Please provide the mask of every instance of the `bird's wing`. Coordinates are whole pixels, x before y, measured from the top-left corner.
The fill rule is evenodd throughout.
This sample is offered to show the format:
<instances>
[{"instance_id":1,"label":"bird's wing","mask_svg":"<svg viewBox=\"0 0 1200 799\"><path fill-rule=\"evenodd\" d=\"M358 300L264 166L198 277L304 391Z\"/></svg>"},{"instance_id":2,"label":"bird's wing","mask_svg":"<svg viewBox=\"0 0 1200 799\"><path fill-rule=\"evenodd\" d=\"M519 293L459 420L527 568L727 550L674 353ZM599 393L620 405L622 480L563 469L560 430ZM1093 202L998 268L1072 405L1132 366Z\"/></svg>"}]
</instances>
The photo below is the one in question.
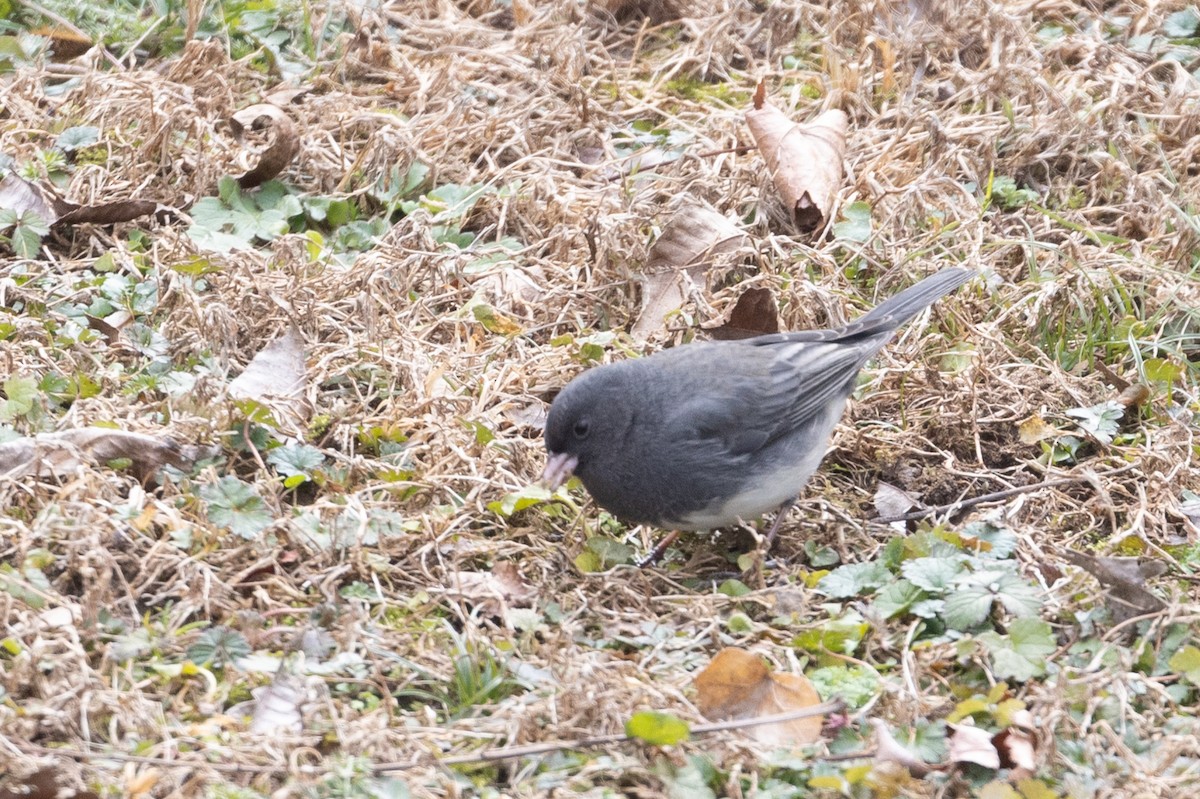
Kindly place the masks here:
<instances>
[{"instance_id":1,"label":"bird's wing","mask_svg":"<svg viewBox=\"0 0 1200 799\"><path fill-rule=\"evenodd\" d=\"M690 441L702 450L720 446L726 456L749 455L823 416L829 405L850 395L857 372L892 337L897 327L939 298L976 275L972 269L948 267L883 302L873 310L841 328L770 334L737 342L721 342L681 347L656 363L672 371L687 388L683 398L670 414L671 422L665 431L673 442ZM723 347L727 357L711 358L714 347ZM704 374L718 364L722 374Z\"/></svg>"},{"instance_id":2,"label":"bird's wing","mask_svg":"<svg viewBox=\"0 0 1200 799\"><path fill-rule=\"evenodd\" d=\"M874 339L860 339L849 342L781 340L769 343L761 339L714 345L726 347L739 356L721 361L729 372L719 375L709 375L707 382L699 383L673 416L678 427L669 434L676 442L690 437L709 446L717 443L727 456L749 455L821 416L829 404L848 395L859 369L891 335L889 331Z\"/></svg>"}]
</instances>

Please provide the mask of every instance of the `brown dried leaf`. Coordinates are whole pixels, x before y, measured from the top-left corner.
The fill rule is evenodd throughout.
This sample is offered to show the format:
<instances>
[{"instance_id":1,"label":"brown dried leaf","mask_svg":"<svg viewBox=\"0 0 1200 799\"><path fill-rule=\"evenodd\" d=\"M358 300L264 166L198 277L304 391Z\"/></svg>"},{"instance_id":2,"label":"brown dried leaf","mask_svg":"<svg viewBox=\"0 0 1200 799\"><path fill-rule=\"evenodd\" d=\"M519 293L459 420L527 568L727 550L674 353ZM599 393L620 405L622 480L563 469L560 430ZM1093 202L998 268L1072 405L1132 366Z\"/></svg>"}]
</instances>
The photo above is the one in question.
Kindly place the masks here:
<instances>
[{"instance_id":1,"label":"brown dried leaf","mask_svg":"<svg viewBox=\"0 0 1200 799\"><path fill-rule=\"evenodd\" d=\"M1145 587L1146 580L1163 574L1167 569L1167 565L1159 560L1144 561L1135 557L1097 557L1065 549L1061 554L1065 560L1087 571L1097 579L1104 590L1114 622L1119 623L1132 617L1163 611L1165 603Z\"/></svg>"},{"instance_id":2,"label":"brown dried leaf","mask_svg":"<svg viewBox=\"0 0 1200 799\"><path fill-rule=\"evenodd\" d=\"M259 103L243 109L232 116L230 122L235 138L239 143L246 144L246 131L270 129L272 134L270 142L262 152L256 164L238 179L239 186L246 189L256 187L278 175L291 161L299 150L299 142L295 125L288 113L278 106L267 103Z\"/></svg>"},{"instance_id":3,"label":"brown dried leaf","mask_svg":"<svg viewBox=\"0 0 1200 799\"><path fill-rule=\"evenodd\" d=\"M31 32L36 35L49 39L52 47L53 59L57 61L67 61L78 57L86 53L94 46L94 41L78 28L68 28L58 25L51 26L47 25L34 28Z\"/></svg>"},{"instance_id":4,"label":"brown dried leaf","mask_svg":"<svg viewBox=\"0 0 1200 799\"><path fill-rule=\"evenodd\" d=\"M90 791L78 791L68 786L59 783L60 768L53 766L42 767L25 777L21 778L10 776L7 762L4 769L0 771L0 780L7 778L6 782L0 782L0 799L98 799L98 795Z\"/></svg>"},{"instance_id":5,"label":"brown dried leaf","mask_svg":"<svg viewBox=\"0 0 1200 799\"><path fill-rule=\"evenodd\" d=\"M55 223L59 225L91 223L109 225L133 220L153 213L159 209L159 204L149 200L122 200L98 205L78 206L61 216Z\"/></svg>"},{"instance_id":6,"label":"brown dried leaf","mask_svg":"<svg viewBox=\"0 0 1200 799\"><path fill-rule=\"evenodd\" d=\"M803 709L820 704L820 698L810 681L802 675L771 672L761 658L743 649L731 647L722 650L694 680L697 696L697 706L706 717L716 720L733 719L749 719ZM823 717L816 716L749 727L748 733L762 744L772 746L801 745L820 740Z\"/></svg>"},{"instance_id":7,"label":"brown dried leaf","mask_svg":"<svg viewBox=\"0 0 1200 799\"><path fill-rule=\"evenodd\" d=\"M972 763L991 769L1000 769L1000 756L992 742L992 736L987 731L969 724L948 724L952 731L948 741L948 758L950 763Z\"/></svg>"},{"instance_id":8,"label":"brown dried leaf","mask_svg":"<svg viewBox=\"0 0 1200 799\"><path fill-rule=\"evenodd\" d=\"M0 476L17 477L28 475L63 477L77 470L85 463L105 463L116 460L129 460L139 479L146 480L165 464L183 469L192 459L181 447L170 439L100 427L88 427L18 439L0 444Z\"/></svg>"},{"instance_id":9,"label":"brown dried leaf","mask_svg":"<svg viewBox=\"0 0 1200 799\"><path fill-rule=\"evenodd\" d=\"M780 331L777 302L774 294L770 289L763 287L750 287L741 294L724 321L715 327L708 328L712 338L720 340L732 340L743 339L765 334L776 333Z\"/></svg>"},{"instance_id":10,"label":"brown dried leaf","mask_svg":"<svg viewBox=\"0 0 1200 799\"><path fill-rule=\"evenodd\" d=\"M716 255L733 250L742 245L747 237L737 225L710 207L688 204L680 209L668 223L650 250L647 263L641 276L642 290L642 309L630 332L633 337L640 340L665 327L665 317L681 308L687 300L692 285L705 286L706 274Z\"/></svg>"},{"instance_id":11,"label":"brown dried leaf","mask_svg":"<svg viewBox=\"0 0 1200 799\"><path fill-rule=\"evenodd\" d=\"M824 112L811 122L803 124L795 123L776 107L760 99L762 94L756 96L756 107L746 112L747 123L770 172L777 191L784 201L793 222L801 233L810 233L822 231L831 215L835 198L842 182L848 117L843 111L834 109Z\"/></svg>"},{"instance_id":12,"label":"brown dried leaf","mask_svg":"<svg viewBox=\"0 0 1200 799\"><path fill-rule=\"evenodd\" d=\"M129 324L134 321L134 317L129 311L119 310L114 312L104 319L89 314L85 314L89 327L103 334L107 339L109 343L114 345L120 342L121 330Z\"/></svg>"},{"instance_id":13,"label":"brown dried leaf","mask_svg":"<svg viewBox=\"0 0 1200 799\"><path fill-rule=\"evenodd\" d=\"M1114 400L1124 406L1127 410L1138 407L1145 403L1151 396L1151 392L1149 388L1143 384L1134 383L1126 386Z\"/></svg>"},{"instance_id":14,"label":"brown dried leaf","mask_svg":"<svg viewBox=\"0 0 1200 799\"><path fill-rule=\"evenodd\" d=\"M281 669L275 675L270 685L253 689L253 710L249 727L250 732L271 735L287 732L297 733L303 731L303 716L301 710L301 705L305 697L304 684L300 678Z\"/></svg>"},{"instance_id":15,"label":"brown dried leaf","mask_svg":"<svg viewBox=\"0 0 1200 799\"><path fill-rule=\"evenodd\" d=\"M49 225L64 225L88 223L111 224L127 221L152 213L160 207L156 202L147 200L126 200L96 205L82 206L60 198L51 190L25 180L14 173L9 173L0 183L0 207L20 212L33 211Z\"/></svg>"},{"instance_id":16,"label":"brown dried leaf","mask_svg":"<svg viewBox=\"0 0 1200 799\"><path fill-rule=\"evenodd\" d=\"M14 172L10 172L0 182L0 209L8 209L18 213L31 212L35 213L48 224L53 224L64 214L78 207L57 197L50 191L22 178Z\"/></svg>"},{"instance_id":17,"label":"brown dried leaf","mask_svg":"<svg viewBox=\"0 0 1200 799\"><path fill-rule=\"evenodd\" d=\"M916 497L900 488L884 481L880 481L874 496L874 504L879 517L886 519L905 515L915 508L923 508L924 504Z\"/></svg>"},{"instance_id":18,"label":"brown dried leaf","mask_svg":"<svg viewBox=\"0 0 1200 799\"><path fill-rule=\"evenodd\" d=\"M293 327L283 335L266 345L250 362L241 374L228 384L228 392L231 397L251 400L268 407L277 417L280 422L299 426L309 417L311 410L305 396L308 382L303 341L299 331Z\"/></svg>"},{"instance_id":19,"label":"brown dried leaf","mask_svg":"<svg viewBox=\"0 0 1200 799\"><path fill-rule=\"evenodd\" d=\"M507 622L508 610L513 607L531 606L537 595L536 589L524 581L514 563L501 562L495 564L491 572L478 572L462 571L452 572L447 575L447 595L462 599L478 608L484 615L497 617Z\"/></svg>"},{"instance_id":20,"label":"brown dried leaf","mask_svg":"<svg viewBox=\"0 0 1200 799\"><path fill-rule=\"evenodd\" d=\"M1012 770L1009 779L1013 780L1026 778L1036 774L1036 739L1033 734L1014 725L1007 728L993 736L992 743L999 755L1001 767Z\"/></svg>"}]
</instances>

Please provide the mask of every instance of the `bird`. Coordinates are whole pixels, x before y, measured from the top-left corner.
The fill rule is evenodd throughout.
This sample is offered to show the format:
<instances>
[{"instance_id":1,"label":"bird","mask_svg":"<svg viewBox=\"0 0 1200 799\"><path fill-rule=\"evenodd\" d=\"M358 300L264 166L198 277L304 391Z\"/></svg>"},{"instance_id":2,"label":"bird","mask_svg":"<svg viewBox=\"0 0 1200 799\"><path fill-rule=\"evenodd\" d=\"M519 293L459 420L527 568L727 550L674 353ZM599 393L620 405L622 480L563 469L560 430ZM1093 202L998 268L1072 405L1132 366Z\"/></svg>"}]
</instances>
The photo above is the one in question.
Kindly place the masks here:
<instances>
[{"instance_id":1,"label":"bird","mask_svg":"<svg viewBox=\"0 0 1200 799\"><path fill-rule=\"evenodd\" d=\"M708 531L754 520L769 512L779 511L766 540L769 549L780 522L819 465L863 366L890 340L901 325L978 273L967 267L949 267L932 274L843 327L769 334L746 339L687 343L646 356L594 367L573 378L552 401L543 431L547 462L540 481L554 491L575 474L598 505L626 523L648 525L673 531L640 565L659 559L680 531Z\"/></svg>"}]
</instances>

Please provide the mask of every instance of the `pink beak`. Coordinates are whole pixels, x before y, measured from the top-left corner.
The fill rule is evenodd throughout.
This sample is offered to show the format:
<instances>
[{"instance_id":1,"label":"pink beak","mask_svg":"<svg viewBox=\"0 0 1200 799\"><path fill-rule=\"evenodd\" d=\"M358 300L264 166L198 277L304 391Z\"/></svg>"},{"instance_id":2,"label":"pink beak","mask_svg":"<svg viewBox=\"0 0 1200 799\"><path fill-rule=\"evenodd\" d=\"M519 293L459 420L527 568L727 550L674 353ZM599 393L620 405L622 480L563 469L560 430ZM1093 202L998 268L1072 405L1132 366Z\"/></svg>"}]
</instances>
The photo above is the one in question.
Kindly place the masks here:
<instances>
[{"instance_id":1,"label":"pink beak","mask_svg":"<svg viewBox=\"0 0 1200 799\"><path fill-rule=\"evenodd\" d=\"M547 462L541 478L542 482L552 491L558 488L570 478L578 464L578 457L565 453L548 453Z\"/></svg>"}]
</instances>

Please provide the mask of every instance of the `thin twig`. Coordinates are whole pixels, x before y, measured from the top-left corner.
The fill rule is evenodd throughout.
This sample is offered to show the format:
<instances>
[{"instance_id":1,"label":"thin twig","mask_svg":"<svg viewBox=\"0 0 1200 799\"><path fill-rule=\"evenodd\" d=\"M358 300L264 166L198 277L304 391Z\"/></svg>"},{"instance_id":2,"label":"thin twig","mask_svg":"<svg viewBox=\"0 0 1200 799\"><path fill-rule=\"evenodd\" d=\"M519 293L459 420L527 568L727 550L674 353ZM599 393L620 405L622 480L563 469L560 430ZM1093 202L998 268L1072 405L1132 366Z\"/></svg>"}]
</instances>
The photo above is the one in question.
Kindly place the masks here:
<instances>
[{"instance_id":1,"label":"thin twig","mask_svg":"<svg viewBox=\"0 0 1200 799\"><path fill-rule=\"evenodd\" d=\"M512 747L502 747L454 757L440 758L436 761L439 765L459 765L478 762L488 762L534 756L561 751L610 745L634 740L631 735L620 733L563 741L556 741ZM694 726L689 729L692 736L794 720L840 712L845 709L845 704L840 698L800 710L745 719L737 719ZM409 770L428 764L421 761L407 761L407 762L378 764L375 768L376 773Z\"/></svg>"},{"instance_id":2,"label":"thin twig","mask_svg":"<svg viewBox=\"0 0 1200 799\"><path fill-rule=\"evenodd\" d=\"M942 505L922 508L902 515L887 517L877 517L870 520L875 523L888 524L895 522L915 520L937 515L955 513L982 504L1001 500L1021 494L1047 488L1087 481L1095 477L1106 477L1132 470L1138 464L1131 464L1123 467L1094 475L1067 477L1024 486L1019 486Z\"/></svg>"},{"instance_id":3,"label":"thin twig","mask_svg":"<svg viewBox=\"0 0 1200 799\"><path fill-rule=\"evenodd\" d=\"M468 754L432 759L378 764L372 770L377 774L410 770L428 765L451 766L537 756L554 752L611 745L636 740L632 735L620 733L569 740L546 742L521 746L499 747ZM111 752L89 752L77 749L52 747L18 741L14 745L28 754L65 757L80 761L104 760L151 765L168 768L207 768L224 773L274 774L292 770L285 766L280 766L170 759ZM845 709L845 703L840 698L799 710L776 714L697 725L690 728L690 735L694 736L783 722L841 712ZM296 771L308 775L324 773L324 769L313 767L299 767Z\"/></svg>"}]
</instances>

